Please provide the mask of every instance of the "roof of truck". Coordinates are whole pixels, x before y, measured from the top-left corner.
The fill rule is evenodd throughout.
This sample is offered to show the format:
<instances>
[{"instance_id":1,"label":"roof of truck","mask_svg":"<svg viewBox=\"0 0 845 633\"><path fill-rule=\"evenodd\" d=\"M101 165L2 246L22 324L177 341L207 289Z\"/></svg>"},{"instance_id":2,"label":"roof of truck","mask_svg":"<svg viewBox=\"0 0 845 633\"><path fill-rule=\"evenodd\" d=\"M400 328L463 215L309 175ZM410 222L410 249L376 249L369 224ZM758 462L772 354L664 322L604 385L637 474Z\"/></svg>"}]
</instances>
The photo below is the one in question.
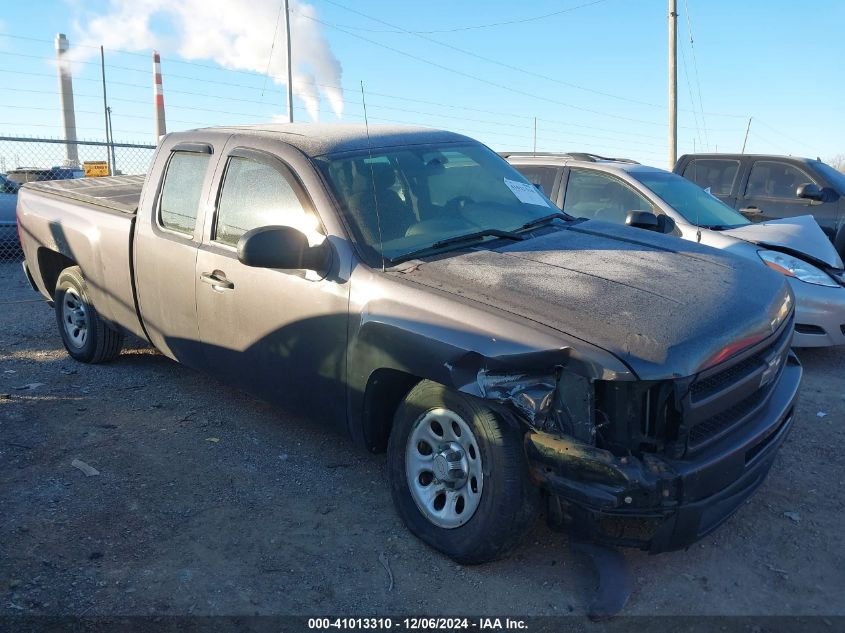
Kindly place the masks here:
<instances>
[{"instance_id":1,"label":"roof of truck","mask_svg":"<svg viewBox=\"0 0 845 633\"><path fill-rule=\"evenodd\" d=\"M798 155L759 154L745 153L721 153L709 152L707 153L690 153L681 155L678 160L687 159L739 159L743 158L762 159L790 160L802 162L820 162L818 158L815 159Z\"/></svg>"},{"instance_id":2,"label":"roof of truck","mask_svg":"<svg viewBox=\"0 0 845 633\"><path fill-rule=\"evenodd\" d=\"M207 128L193 131L198 132L214 130L218 131L276 137L311 157L348 151L436 143L445 143L474 141L466 136L442 130L412 126L388 125L372 125L340 123L285 123L273 124L260 124Z\"/></svg>"}]
</instances>

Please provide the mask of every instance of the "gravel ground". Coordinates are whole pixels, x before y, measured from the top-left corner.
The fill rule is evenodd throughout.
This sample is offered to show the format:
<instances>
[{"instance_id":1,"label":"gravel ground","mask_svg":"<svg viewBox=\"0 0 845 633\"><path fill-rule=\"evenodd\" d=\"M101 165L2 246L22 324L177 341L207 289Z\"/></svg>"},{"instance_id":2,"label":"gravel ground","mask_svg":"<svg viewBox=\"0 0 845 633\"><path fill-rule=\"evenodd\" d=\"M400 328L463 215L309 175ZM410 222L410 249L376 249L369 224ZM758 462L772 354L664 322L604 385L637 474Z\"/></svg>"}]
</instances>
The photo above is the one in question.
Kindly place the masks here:
<instances>
[{"instance_id":1,"label":"gravel ground","mask_svg":"<svg viewBox=\"0 0 845 633\"><path fill-rule=\"evenodd\" d=\"M73 362L62 349L52 311L29 289L18 264L1 263L0 278L0 615L358 614L502 614L584 614L596 581L590 563L570 553L566 538L539 523L524 544L506 560L477 567L462 567L420 543L406 531L394 512L386 483L384 455L366 455L340 436L286 416L263 403L183 367L137 343L108 365L89 366ZM635 583L626 614L754 614L845 615L845 541L842 537L843 473L839 453L845 439L845 350L799 350L806 371L797 421L765 484L727 524L688 551L654 556L627 551ZM70 464L77 458L100 471L89 477Z\"/></svg>"}]
</instances>

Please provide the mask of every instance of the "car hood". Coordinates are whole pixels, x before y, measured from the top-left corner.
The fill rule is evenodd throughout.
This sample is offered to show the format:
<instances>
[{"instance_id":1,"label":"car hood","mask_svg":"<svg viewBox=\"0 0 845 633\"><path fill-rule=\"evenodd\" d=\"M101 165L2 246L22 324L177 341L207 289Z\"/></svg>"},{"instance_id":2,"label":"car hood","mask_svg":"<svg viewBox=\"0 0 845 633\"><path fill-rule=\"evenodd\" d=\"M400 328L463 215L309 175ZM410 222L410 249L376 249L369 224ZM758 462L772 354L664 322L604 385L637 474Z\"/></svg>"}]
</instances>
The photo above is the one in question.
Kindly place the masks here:
<instances>
[{"instance_id":1,"label":"car hood","mask_svg":"<svg viewBox=\"0 0 845 633\"><path fill-rule=\"evenodd\" d=\"M819 226L815 218L809 215L751 224L721 231L720 233L763 246L771 246L785 248L797 253L801 253L835 268L843 268L843 263L831 241Z\"/></svg>"},{"instance_id":2,"label":"car hood","mask_svg":"<svg viewBox=\"0 0 845 633\"><path fill-rule=\"evenodd\" d=\"M412 281L540 323L609 351L626 363L644 381L692 375L773 334L793 299L783 276L727 253L660 234L592 220L574 223L540 236L496 248L473 248L469 252L449 253L432 260L409 262L393 273Z\"/></svg>"}]
</instances>

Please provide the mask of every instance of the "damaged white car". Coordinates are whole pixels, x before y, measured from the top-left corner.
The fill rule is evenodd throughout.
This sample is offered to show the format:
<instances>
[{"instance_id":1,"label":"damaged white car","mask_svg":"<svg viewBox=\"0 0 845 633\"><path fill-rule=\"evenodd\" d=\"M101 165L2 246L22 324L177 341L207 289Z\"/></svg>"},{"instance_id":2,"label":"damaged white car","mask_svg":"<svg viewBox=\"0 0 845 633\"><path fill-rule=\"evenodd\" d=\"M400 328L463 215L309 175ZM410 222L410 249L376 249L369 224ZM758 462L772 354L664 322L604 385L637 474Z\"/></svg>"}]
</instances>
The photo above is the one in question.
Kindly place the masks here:
<instances>
[{"instance_id":1,"label":"damaged white car","mask_svg":"<svg viewBox=\"0 0 845 633\"><path fill-rule=\"evenodd\" d=\"M546 194L569 215L618 223L668 233L740 255L756 265L765 265L787 276L796 298L794 347L815 347L845 344L845 273L842 260L830 241L811 215L753 224L742 215L690 181L670 172L624 160L608 159L588 154L571 154L541 155L512 153L503 155L531 181L543 188Z\"/></svg>"}]
</instances>

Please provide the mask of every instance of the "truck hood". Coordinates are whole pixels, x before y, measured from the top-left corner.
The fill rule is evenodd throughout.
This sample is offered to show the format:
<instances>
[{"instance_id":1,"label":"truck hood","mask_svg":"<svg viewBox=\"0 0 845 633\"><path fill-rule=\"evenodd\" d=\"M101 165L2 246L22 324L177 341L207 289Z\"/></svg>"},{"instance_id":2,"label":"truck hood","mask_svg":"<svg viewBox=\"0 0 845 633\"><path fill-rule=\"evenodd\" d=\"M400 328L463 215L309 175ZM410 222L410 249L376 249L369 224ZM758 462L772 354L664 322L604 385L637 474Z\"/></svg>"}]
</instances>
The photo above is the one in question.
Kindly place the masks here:
<instances>
[{"instance_id":1,"label":"truck hood","mask_svg":"<svg viewBox=\"0 0 845 633\"><path fill-rule=\"evenodd\" d=\"M814 217L809 215L751 224L718 232L746 241L763 246L767 245L786 248L797 253L802 253L814 259L822 262L834 268L843 268L843 263L831 241L819 226Z\"/></svg>"},{"instance_id":2,"label":"truck hood","mask_svg":"<svg viewBox=\"0 0 845 633\"><path fill-rule=\"evenodd\" d=\"M787 313L793 299L783 276L732 255L694 243L638 229L591 220L570 224L547 234L493 249L483 247L460 253L448 253L434 260L411 262L393 273L407 279L542 324L607 350L622 360L644 381L692 375L771 335Z\"/></svg>"}]
</instances>

